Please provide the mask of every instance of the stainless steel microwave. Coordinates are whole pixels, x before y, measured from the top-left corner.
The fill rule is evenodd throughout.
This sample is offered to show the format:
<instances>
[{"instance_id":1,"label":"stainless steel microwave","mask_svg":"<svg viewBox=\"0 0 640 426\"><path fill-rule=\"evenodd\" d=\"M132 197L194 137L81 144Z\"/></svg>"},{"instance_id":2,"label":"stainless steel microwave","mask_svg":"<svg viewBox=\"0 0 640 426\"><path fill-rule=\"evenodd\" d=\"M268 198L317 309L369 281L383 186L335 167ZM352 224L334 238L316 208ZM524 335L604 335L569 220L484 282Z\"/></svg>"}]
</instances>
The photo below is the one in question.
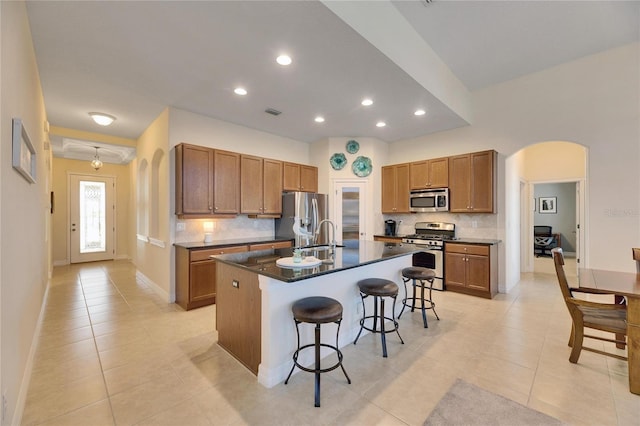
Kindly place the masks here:
<instances>
[{"instance_id":1,"label":"stainless steel microwave","mask_svg":"<svg viewBox=\"0 0 640 426\"><path fill-rule=\"evenodd\" d=\"M410 192L410 212L428 212L449 211L449 188L440 188L438 189L415 190Z\"/></svg>"}]
</instances>

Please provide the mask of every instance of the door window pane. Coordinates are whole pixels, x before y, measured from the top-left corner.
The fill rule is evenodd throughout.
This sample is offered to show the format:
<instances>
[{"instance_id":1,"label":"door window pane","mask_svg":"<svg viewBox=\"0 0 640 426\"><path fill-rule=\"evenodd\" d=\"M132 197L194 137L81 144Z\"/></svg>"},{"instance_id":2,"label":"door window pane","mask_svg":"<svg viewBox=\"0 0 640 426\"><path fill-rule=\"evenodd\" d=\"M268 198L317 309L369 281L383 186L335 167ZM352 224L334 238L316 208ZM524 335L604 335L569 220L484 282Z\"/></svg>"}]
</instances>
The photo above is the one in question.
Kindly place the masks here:
<instances>
[{"instance_id":1,"label":"door window pane","mask_svg":"<svg viewBox=\"0 0 640 426\"><path fill-rule=\"evenodd\" d=\"M342 237L343 241L348 240L359 240L359 215L360 205L359 207L360 199L359 188L355 187L344 187L342 191Z\"/></svg>"},{"instance_id":2,"label":"door window pane","mask_svg":"<svg viewBox=\"0 0 640 426\"><path fill-rule=\"evenodd\" d=\"M104 252L106 249L106 187L105 182L80 181L80 249L80 253L89 253Z\"/></svg>"}]
</instances>

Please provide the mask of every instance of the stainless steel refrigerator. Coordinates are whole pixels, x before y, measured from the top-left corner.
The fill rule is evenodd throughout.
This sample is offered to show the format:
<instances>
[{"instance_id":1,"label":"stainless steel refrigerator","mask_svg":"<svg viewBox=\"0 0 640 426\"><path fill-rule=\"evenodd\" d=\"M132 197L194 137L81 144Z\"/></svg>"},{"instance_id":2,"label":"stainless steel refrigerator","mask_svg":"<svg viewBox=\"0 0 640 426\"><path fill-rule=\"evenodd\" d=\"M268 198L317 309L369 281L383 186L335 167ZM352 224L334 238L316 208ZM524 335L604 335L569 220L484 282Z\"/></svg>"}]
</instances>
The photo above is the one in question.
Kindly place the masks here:
<instances>
[{"instance_id":1,"label":"stainless steel refrigerator","mask_svg":"<svg viewBox=\"0 0 640 426\"><path fill-rule=\"evenodd\" d=\"M282 219L275 219L275 234L277 238L288 238L295 239L294 247L302 247L317 244L328 244L330 240L329 229L331 225L327 223L322 225L322 228L316 240L313 235L316 231L319 223L324 219L328 219L328 196L324 194L300 192L288 192L283 194L282 199Z\"/></svg>"}]
</instances>

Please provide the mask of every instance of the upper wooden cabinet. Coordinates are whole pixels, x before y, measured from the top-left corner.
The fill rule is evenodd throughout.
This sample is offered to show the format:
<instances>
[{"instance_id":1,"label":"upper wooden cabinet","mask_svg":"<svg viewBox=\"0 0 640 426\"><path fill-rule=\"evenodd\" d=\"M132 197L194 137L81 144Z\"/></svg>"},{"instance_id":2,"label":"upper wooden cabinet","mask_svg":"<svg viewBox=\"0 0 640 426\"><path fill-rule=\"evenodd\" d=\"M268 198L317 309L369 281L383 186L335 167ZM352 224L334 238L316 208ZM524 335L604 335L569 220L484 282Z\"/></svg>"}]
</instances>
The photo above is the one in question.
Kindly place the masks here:
<instances>
[{"instance_id":1,"label":"upper wooden cabinet","mask_svg":"<svg viewBox=\"0 0 640 426\"><path fill-rule=\"evenodd\" d=\"M444 188L449 187L449 157L433 159L410 163L410 189L417 189Z\"/></svg>"},{"instance_id":2,"label":"upper wooden cabinet","mask_svg":"<svg viewBox=\"0 0 640 426\"><path fill-rule=\"evenodd\" d=\"M449 157L449 166L450 212L496 213L496 198L495 194L497 181L496 176L497 153L493 150Z\"/></svg>"},{"instance_id":3,"label":"upper wooden cabinet","mask_svg":"<svg viewBox=\"0 0 640 426\"><path fill-rule=\"evenodd\" d=\"M185 144L176 145L176 202L176 214L182 217L204 217L216 215L237 215L239 211L240 177L240 154Z\"/></svg>"},{"instance_id":4,"label":"upper wooden cabinet","mask_svg":"<svg viewBox=\"0 0 640 426\"><path fill-rule=\"evenodd\" d=\"M283 165L283 191L318 192L318 169L317 167L294 163L284 162Z\"/></svg>"},{"instance_id":5,"label":"upper wooden cabinet","mask_svg":"<svg viewBox=\"0 0 640 426\"><path fill-rule=\"evenodd\" d=\"M214 214L235 214L239 213L240 203L240 154L226 151L214 150Z\"/></svg>"},{"instance_id":6,"label":"upper wooden cabinet","mask_svg":"<svg viewBox=\"0 0 640 426\"><path fill-rule=\"evenodd\" d=\"M175 158L176 162L175 185L176 185L175 192L176 197L175 206L177 215L211 215L213 212L213 150L208 148L184 144L176 145Z\"/></svg>"},{"instance_id":7,"label":"upper wooden cabinet","mask_svg":"<svg viewBox=\"0 0 640 426\"><path fill-rule=\"evenodd\" d=\"M280 215L282 211L282 197L283 163L280 161L246 155L241 155L241 213L261 215Z\"/></svg>"},{"instance_id":8,"label":"upper wooden cabinet","mask_svg":"<svg viewBox=\"0 0 640 426\"><path fill-rule=\"evenodd\" d=\"M386 166L382 167L382 173L381 177L382 181L382 213L389 213L393 214L400 213L409 213L409 163Z\"/></svg>"}]
</instances>

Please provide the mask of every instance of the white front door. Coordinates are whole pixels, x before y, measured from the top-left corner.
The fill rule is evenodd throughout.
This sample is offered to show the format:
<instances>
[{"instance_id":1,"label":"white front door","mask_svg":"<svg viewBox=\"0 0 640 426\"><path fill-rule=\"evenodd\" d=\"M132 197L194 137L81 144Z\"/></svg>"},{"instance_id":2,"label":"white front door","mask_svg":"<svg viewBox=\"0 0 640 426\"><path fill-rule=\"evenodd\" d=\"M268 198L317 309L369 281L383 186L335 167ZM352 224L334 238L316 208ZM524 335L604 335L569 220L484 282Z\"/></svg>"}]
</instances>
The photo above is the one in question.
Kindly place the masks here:
<instances>
[{"instance_id":1,"label":"white front door","mask_svg":"<svg viewBox=\"0 0 640 426\"><path fill-rule=\"evenodd\" d=\"M70 263L76 263L105 260L113 260L115 256L115 179L111 177L76 175L70 175L68 192L70 203L69 209L70 253Z\"/></svg>"}]
</instances>

